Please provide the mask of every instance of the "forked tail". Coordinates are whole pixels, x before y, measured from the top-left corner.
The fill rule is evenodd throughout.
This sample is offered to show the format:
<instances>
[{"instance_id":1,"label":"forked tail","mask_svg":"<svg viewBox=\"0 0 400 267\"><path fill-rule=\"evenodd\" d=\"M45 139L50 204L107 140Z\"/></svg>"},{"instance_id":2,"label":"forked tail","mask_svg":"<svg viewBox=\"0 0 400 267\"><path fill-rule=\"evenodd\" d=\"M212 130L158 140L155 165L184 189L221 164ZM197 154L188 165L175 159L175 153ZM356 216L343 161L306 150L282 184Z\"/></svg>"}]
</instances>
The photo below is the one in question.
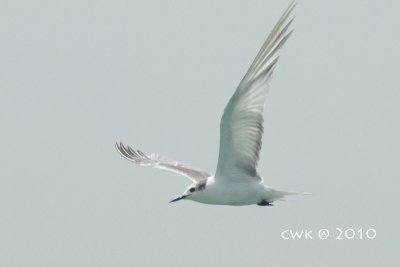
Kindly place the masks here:
<instances>
[{"instance_id":1,"label":"forked tail","mask_svg":"<svg viewBox=\"0 0 400 267\"><path fill-rule=\"evenodd\" d=\"M275 189L269 188L274 194L276 196L276 200L286 200L284 199L288 196L295 195L313 195L313 194L309 192L295 191L288 191Z\"/></svg>"}]
</instances>

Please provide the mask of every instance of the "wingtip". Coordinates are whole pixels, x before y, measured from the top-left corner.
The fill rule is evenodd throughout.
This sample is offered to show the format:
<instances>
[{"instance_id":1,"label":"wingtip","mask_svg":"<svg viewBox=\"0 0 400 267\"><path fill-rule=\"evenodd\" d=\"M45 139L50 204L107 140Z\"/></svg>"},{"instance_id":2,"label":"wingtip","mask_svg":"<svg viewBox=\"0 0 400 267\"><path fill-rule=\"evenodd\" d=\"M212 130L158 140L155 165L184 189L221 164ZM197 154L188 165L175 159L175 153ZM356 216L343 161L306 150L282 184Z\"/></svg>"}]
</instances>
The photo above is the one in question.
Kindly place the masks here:
<instances>
[{"instance_id":1,"label":"wingtip","mask_svg":"<svg viewBox=\"0 0 400 267\"><path fill-rule=\"evenodd\" d=\"M293 0L289 5L289 6L288 10L292 11L297 5L298 4L296 0Z\"/></svg>"},{"instance_id":2,"label":"wingtip","mask_svg":"<svg viewBox=\"0 0 400 267\"><path fill-rule=\"evenodd\" d=\"M126 158L128 158L127 155L128 155L127 150L127 149L123 143L121 142L115 142L115 146L119 154Z\"/></svg>"},{"instance_id":3,"label":"wingtip","mask_svg":"<svg viewBox=\"0 0 400 267\"><path fill-rule=\"evenodd\" d=\"M116 149L119 151L120 151L123 146L124 146L122 142L120 142L116 141L115 144Z\"/></svg>"}]
</instances>

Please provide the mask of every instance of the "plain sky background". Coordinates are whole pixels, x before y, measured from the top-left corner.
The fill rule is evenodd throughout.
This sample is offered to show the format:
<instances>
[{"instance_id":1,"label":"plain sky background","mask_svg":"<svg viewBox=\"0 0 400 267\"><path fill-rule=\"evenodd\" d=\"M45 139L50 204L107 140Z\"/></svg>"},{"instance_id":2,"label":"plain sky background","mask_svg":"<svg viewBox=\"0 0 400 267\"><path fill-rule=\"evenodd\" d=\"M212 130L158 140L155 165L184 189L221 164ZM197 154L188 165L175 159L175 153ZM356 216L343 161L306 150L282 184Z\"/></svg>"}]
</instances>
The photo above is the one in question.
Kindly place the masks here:
<instances>
[{"instance_id":1,"label":"plain sky background","mask_svg":"<svg viewBox=\"0 0 400 267\"><path fill-rule=\"evenodd\" d=\"M215 171L218 154L220 117L227 102L263 42L289 1L179 1L1 0L0 5L0 119L1 123L0 142L0 266L398 266L399 214L398 200L400 151L399 102L400 18L398 1L310 1L299 1L295 11L294 33L284 48L272 82L265 114L265 130L259 170L267 184L278 188L314 192L313 196L293 197L272 207L247 206L243 207L212 206L186 201L169 204L169 200L178 195L189 185L189 181L176 174L135 166L118 155L114 147L114 141L122 141L146 152L155 152L209 171ZM286 229L333 230L337 228L375 228L378 236L373 240L282 240L281 232Z\"/></svg>"}]
</instances>

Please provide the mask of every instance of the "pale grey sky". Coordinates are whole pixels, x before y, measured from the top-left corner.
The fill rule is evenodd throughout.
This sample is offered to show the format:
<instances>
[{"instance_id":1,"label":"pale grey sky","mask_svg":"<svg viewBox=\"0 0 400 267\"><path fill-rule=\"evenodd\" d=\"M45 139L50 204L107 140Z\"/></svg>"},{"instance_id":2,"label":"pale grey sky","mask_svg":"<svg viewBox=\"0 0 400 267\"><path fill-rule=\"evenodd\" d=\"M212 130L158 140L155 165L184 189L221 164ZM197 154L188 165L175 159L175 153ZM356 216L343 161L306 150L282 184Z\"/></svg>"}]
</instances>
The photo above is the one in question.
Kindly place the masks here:
<instances>
[{"instance_id":1,"label":"pale grey sky","mask_svg":"<svg viewBox=\"0 0 400 267\"><path fill-rule=\"evenodd\" d=\"M218 155L219 121L224 107L269 32L290 1L174 1L2 0L0 4L0 117L2 124L0 139L2 167L0 173L0 266L384 266L398 265L399 214L398 210L400 111L399 71L400 22L398 1L298 1L294 32L284 49L273 79L265 114L265 130L259 170L268 185L284 189L314 192L313 196L293 197L272 207L248 206L244 207L210 206L188 201L169 204L169 200L182 192L190 182L176 174L136 166L121 158L114 149L114 141L123 141L146 152L155 152L211 171L215 170ZM378 236L373 240L282 240L281 232L286 229L333 230L337 227L359 229L375 228Z\"/></svg>"}]
</instances>

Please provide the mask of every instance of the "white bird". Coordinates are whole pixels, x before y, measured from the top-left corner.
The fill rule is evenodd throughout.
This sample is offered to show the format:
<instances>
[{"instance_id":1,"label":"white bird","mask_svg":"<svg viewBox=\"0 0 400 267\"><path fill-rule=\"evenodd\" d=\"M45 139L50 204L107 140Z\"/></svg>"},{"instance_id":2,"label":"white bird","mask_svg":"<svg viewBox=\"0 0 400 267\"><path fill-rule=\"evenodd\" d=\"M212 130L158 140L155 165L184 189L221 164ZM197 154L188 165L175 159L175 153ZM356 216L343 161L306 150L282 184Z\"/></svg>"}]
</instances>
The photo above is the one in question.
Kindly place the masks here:
<instances>
[{"instance_id":1,"label":"white bird","mask_svg":"<svg viewBox=\"0 0 400 267\"><path fill-rule=\"evenodd\" d=\"M279 58L280 51L292 32L287 30L294 19L288 19L296 4L292 2L280 18L258 53L252 64L229 101L224 111L220 125L220 146L218 163L215 175L208 172L196 169L184 164L166 159L156 154L147 155L141 151L133 149L120 143L116 143L116 147L119 153L127 159L142 166L149 166L174 172L182 175L192 180L193 184L186 189L182 194L169 202L173 202L183 199L187 199L207 204L222 205L249 205L256 204L262 206L271 206L273 201L283 199L289 195L305 193L299 192L291 192L274 189L263 184L262 179L257 170L263 130L263 111L268 89L268 85Z\"/></svg>"}]
</instances>

